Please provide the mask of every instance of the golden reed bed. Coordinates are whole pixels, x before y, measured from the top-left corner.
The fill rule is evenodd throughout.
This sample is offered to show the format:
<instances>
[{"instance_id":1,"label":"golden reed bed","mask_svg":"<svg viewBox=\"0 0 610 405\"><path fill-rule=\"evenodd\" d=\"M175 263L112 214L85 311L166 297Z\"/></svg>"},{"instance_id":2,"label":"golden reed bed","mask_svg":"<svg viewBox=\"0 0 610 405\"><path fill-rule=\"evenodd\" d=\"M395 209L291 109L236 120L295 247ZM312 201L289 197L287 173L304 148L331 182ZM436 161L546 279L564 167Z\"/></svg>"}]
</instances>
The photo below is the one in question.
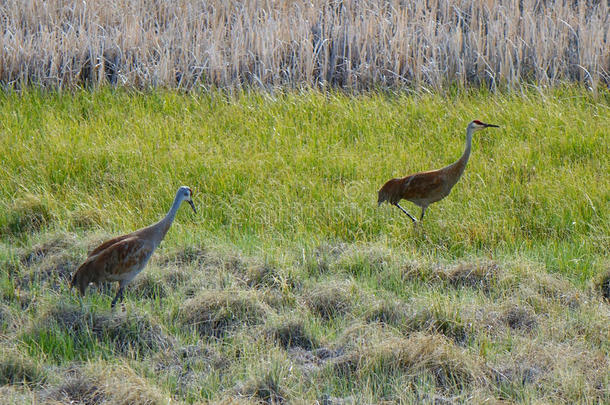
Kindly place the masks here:
<instances>
[{"instance_id":1,"label":"golden reed bed","mask_svg":"<svg viewBox=\"0 0 610 405\"><path fill-rule=\"evenodd\" d=\"M238 87L245 85L282 86L338 86L354 89L409 86L444 87L450 84L512 87L524 82L545 85L576 81L594 88L610 84L610 7L607 1L488 0L484 1L428 0L262 1L117 0L111 1L7 0L0 3L0 83L5 87L19 87L28 84L67 88L77 85L109 83L141 88L156 86L188 88L203 86Z\"/></svg>"}]
</instances>

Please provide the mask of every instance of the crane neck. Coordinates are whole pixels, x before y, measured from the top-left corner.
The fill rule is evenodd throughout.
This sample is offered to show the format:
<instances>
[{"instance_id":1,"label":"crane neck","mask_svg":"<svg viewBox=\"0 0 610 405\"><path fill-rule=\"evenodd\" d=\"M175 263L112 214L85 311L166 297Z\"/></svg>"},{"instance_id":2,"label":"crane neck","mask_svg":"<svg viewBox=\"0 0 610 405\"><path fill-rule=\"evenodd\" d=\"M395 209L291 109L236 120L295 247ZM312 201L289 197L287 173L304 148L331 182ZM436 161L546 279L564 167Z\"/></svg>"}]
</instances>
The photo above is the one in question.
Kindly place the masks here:
<instances>
[{"instance_id":1,"label":"crane neck","mask_svg":"<svg viewBox=\"0 0 610 405\"><path fill-rule=\"evenodd\" d=\"M472 142L472 138L474 131L473 129L469 127L467 131L466 140L466 144L464 152L461 158L464 162L464 165L468 161L471 151Z\"/></svg>"},{"instance_id":2,"label":"crane neck","mask_svg":"<svg viewBox=\"0 0 610 405\"><path fill-rule=\"evenodd\" d=\"M157 223L159 229L158 236L159 243L163 238L171 226L173 222L177 212L183 200L180 192L178 192L169 211L163 219Z\"/></svg>"},{"instance_id":3,"label":"crane neck","mask_svg":"<svg viewBox=\"0 0 610 405\"><path fill-rule=\"evenodd\" d=\"M464 170L471 154L472 138L474 132L474 128L468 127L467 129L465 150L462 155L453 165L458 167L460 174Z\"/></svg>"}]
</instances>

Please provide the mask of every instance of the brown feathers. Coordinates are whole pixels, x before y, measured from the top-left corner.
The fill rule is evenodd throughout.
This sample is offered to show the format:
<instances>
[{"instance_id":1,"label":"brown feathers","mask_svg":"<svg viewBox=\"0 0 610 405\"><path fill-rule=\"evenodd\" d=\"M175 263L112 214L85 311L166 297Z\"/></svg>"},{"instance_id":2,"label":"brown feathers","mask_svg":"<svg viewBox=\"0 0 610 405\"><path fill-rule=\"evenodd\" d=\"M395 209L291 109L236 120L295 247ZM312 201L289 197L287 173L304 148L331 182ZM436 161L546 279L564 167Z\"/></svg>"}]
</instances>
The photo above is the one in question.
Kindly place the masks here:
<instances>
[{"instance_id":1,"label":"brown feathers","mask_svg":"<svg viewBox=\"0 0 610 405\"><path fill-rule=\"evenodd\" d=\"M104 243L92 251L84 262L74 274L71 285L78 287L81 295L85 295L86 289L89 283L99 283L109 281L122 281L127 282L131 281L140 270L145 266L155 247L151 242L144 238L140 237L137 233L133 233L112 239Z\"/></svg>"},{"instance_id":2,"label":"brown feathers","mask_svg":"<svg viewBox=\"0 0 610 405\"><path fill-rule=\"evenodd\" d=\"M401 178L391 179L382 186L378 193L378 205L387 200L391 204L397 204L402 198L411 201L418 200L440 196L444 193L446 183L443 178L443 174L436 171L424 172L418 173Z\"/></svg>"},{"instance_id":3,"label":"brown feathers","mask_svg":"<svg viewBox=\"0 0 610 405\"><path fill-rule=\"evenodd\" d=\"M176 213L182 201L188 201L195 212L195 207L191 200L192 192L190 188L184 186L179 188L170 211L162 220L150 226L125 235L108 240L90 252L87 258L74 274L69 287L77 287L81 295L85 295L89 283L114 282L119 282L119 288L115 297L112 302L113 308L118 300L122 299L123 290L146 265L152 254L170 228Z\"/></svg>"},{"instance_id":4,"label":"brown feathers","mask_svg":"<svg viewBox=\"0 0 610 405\"><path fill-rule=\"evenodd\" d=\"M463 154L459 160L448 166L437 170L416 173L402 178L395 178L388 181L378 190L378 205L381 205L385 201L399 208L415 222L415 218L399 205L400 200L404 199L412 202L422 208L421 221L424 217L425 211L429 205L442 199L449 195L450 191L460 178L464 171L470 155L472 135L478 130L490 127L497 127L496 125L486 124L477 120L473 120L467 127L466 147Z\"/></svg>"}]
</instances>

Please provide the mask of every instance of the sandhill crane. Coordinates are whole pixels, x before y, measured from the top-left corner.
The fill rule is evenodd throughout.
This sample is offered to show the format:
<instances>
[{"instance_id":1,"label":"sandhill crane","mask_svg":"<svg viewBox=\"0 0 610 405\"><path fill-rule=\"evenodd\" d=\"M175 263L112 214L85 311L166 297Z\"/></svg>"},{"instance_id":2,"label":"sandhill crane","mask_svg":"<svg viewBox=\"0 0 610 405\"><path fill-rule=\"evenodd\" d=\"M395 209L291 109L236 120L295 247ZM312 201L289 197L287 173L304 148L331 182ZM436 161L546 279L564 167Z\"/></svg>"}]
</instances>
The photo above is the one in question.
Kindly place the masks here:
<instances>
[{"instance_id":1,"label":"sandhill crane","mask_svg":"<svg viewBox=\"0 0 610 405\"><path fill-rule=\"evenodd\" d=\"M465 149L461 157L455 162L443 168L437 170L415 173L402 178L395 178L388 181L378 190L378 205L380 205L385 201L399 208L416 224L417 220L402 207L398 204L401 199L411 201L422 209L420 221L422 221L426 210L429 205L446 197L463 174L471 152L472 137L475 132L488 127L500 127L497 125L487 124L478 120L474 120L467 125L466 145Z\"/></svg>"},{"instance_id":2,"label":"sandhill crane","mask_svg":"<svg viewBox=\"0 0 610 405\"><path fill-rule=\"evenodd\" d=\"M118 300L122 300L124 289L146 265L152 254L164 237L169 229L182 202L187 200L196 214L195 207L192 200L192 191L189 187L183 186L178 189L171 208L165 217L153 225L143 228L131 233L108 240L90 252L87 258L74 274L69 287L78 287L80 294L84 296L89 283L98 283L108 281L115 281L119 282L118 290L110 307L114 307Z\"/></svg>"}]
</instances>

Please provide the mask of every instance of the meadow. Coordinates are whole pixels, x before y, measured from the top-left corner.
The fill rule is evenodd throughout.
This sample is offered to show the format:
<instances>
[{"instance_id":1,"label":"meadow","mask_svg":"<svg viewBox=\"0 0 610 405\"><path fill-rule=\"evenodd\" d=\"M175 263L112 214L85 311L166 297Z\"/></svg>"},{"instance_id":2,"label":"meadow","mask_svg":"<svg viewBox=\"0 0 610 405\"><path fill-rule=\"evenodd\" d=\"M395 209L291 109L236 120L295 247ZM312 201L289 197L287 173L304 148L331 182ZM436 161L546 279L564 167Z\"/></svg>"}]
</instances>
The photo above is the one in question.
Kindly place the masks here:
<instances>
[{"instance_id":1,"label":"meadow","mask_svg":"<svg viewBox=\"0 0 610 405\"><path fill-rule=\"evenodd\" d=\"M328 405L371 403L610 403L610 92L610 4L606 1L468 0L329 0L131 1L9 0L0 3L0 396L2 404L318 403ZM126 290L124 306L110 310L116 285L92 287L82 303L67 282L88 253L103 240L151 224L164 216L181 184L193 188L197 215L185 206L149 264ZM501 126L475 134L472 155L462 178L447 199L432 205L417 228L395 206L377 206L377 190L388 179L448 165L462 154L467 123L475 118ZM418 207L403 203L412 214L419 215Z\"/></svg>"},{"instance_id":2,"label":"meadow","mask_svg":"<svg viewBox=\"0 0 610 405\"><path fill-rule=\"evenodd\" d=\"M332 404L394 402L419 403L489 402L546 403L608 403L610 399L610 266L609 258L610 154L608 93L567 85L550 89L534 86L510 93L460 88L432 94L424 90L363 92L355 95L336 90L179 92L172 90L139 91L103 87L97 90L4 92L0 96L0 394L6 403L101 403L299 402ZM149 265L127 289L124 309L109 310L115 286L94 287L84 300L84 313L67 280L89 250L103 239L150 224L165 214L179 185L191 186L198 214L184 207ZM376 191L387 179L450 164L463 152L466 126L472 118L501 125L474 135L472 155L464 175L448 198L429 207L424 222L416 228L396 207L376 205ZM404 203L409 212L419 214L414 205Z\"/></svg>"}]
</instances>

